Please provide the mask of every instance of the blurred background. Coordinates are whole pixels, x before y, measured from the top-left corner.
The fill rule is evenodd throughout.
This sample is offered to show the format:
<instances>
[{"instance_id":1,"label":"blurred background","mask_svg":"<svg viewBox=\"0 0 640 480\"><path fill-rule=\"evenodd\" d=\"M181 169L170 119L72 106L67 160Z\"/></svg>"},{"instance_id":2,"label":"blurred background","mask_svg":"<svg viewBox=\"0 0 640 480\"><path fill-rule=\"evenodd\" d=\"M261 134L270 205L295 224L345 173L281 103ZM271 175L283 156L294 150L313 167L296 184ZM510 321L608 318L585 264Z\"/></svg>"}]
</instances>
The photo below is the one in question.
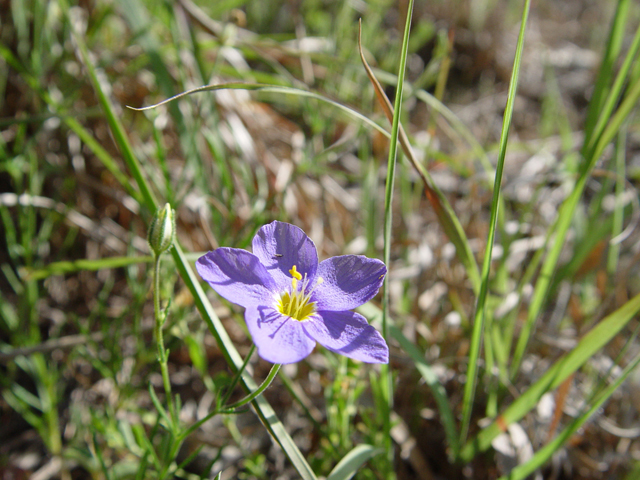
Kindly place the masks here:
<instances>
[{"instance_id":1,"label":"blurred background","mask_svg":"<svg viewBox=\"0 0 640 480\"><path fill-rule=\"evenodd\" d=\"M146 443L153 444L159 423L147 386L162 389L155 353L147 225L151 215L111 120L119 121L155 197L177 209L177 238L190 259L221 245L247 249L257 228L275 219L297 224L316 242L321 258L349 253L381 258L388 139L353 112L390 131L358 53L358 21L362 20L362 45L367 60L393 102L407 0L220 0L0 0L0 479L138 478ZM503 184L503 197L488 304L497 333L524 322L531 285L521 281L530 262L548 240L547 235L579 172L587 113L617 2L588 0L534 1L530 13ZM414 152L452 205L479 263L485 250L495 164L523 3L512 0L417 1L412 21L402 119ZM589 179L519 375L506 384L495 371L509 369L510 357L497 350L494 371L482 370L471 427L472 435L519 395L592 326L639 292L638 184L640 180L640 123L635 109L616 147L607 149ZM460 412L475 299L467 274L425 195L419 176L403 157L398 162L389 284L393 319L437 374L455 414ZM627 357L617 358L636 325L632 323L557 392L549 392L519 424L526 440L495 446L464 465L448 461L445 435L433 397L405 350L391 340L391 366L395 384L394 422L395 468L398 479L495 479L526 459L581 410L596 384ZM378 371L318 349L303 363L287 366L265 395L317 475L325 475L356 443L380 443L372 382ZM232 373L169 255L162 261L162 296L171 301L165 336L172 384L182 400L181 419L188 424L207 414L219 390L229 384ZM637 377L622 385L608 403L542 469L543 478L589 479L638 478L640 455ZM251 411L212 419L186 441L177 458L178 463L192 456L176 477L201 478L297 478L297 473ZM235 346L245 356L251 345L240 310L206 291ZM141 113L127 108L148 106L195 87L224 83L265 84L292 88L287 91L235 88L198 93ZM640 5L630 1L626 28L618 29L625 52L640 18ZM265 378L270 365L256 357L248 365L256 378ZM374 462L361 469L356 478L381 478ZM335 104L302 94L312 91ZM101 94L113 108L105 112Z\"/></svg>"}]
</instances>

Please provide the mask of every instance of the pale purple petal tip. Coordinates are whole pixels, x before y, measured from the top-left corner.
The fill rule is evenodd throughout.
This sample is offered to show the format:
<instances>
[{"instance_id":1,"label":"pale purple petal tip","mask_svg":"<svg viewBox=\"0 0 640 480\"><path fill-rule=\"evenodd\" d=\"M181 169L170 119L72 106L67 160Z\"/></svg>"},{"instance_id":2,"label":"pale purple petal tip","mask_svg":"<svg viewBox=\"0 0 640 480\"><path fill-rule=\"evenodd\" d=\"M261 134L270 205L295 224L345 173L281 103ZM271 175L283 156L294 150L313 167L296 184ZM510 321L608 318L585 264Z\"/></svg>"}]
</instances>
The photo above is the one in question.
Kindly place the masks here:
<instances>
[{"instance_id":1,"label":"pale purple petal tip","mask_svg":"<svg viewBox=\"0 0 640 480\"><path fill-rule=\"evenodd\" d=\"M304 330L301 322L281 314L273 308L265 307L256 307L245 310L245 319L247 326L261 358L270 362L284 364L293 363L303 360L313 351L316 343Z\"/></svg>"},{"instance_id":2,"label":"pale purple petal tip","mask_svg":"<svg viewBox=\"0 0 640 480\"><path fill-rule=\"evenodd\" d=\"M383 262L363 256L345 255L330 258L321 262L318 268L317 276L322 278L322 282L316 288L313 298L317 303L318 310L341 311L354 309L372 299L377 293L383 282L387 270Z\"/></svg>"},{"instance_id":3,"label":"pale purple petal tip","mask_svg":"<svg viewBox=\"0 0 640 480\"><path fill-rule=\"evenodd\" d=\"M363 316L354 312L334 312L325 311L319 312L312 318L302 323L303 327L310 336L327 349L354 359L369 363L389 363L389 352L388 347L383 337L373 326L369 325Z\"/></svg>"},{"instance_id":4,"label":"pale purple petal tip","mask_svg":"<svg viewBox=\"0 0 640 480\"><path fill-rule=\"evenodd\" d=\"M313 242L299 227L279 221L275 221L260 228L253 239L252 245L253 253L257 256L276 282L279 289L290 287L292 276L289 271L295 265L298 272L312 281L315 277L318 264L317 250Z\"/></svg>"},{"instance_id":5,"label":"pale purple petal tip","mask_svg":"<svg viewBox=\"0 0 640 480\"><path fill-rule=\"evenodd\" d=\"M201 277L220 295L231 302L244 307L261 304L272 300L275 290L275 283L269 274L256 256L244 250L223 247L207 253L196 261L196 268Z\"/></svg>"}]
</instances>

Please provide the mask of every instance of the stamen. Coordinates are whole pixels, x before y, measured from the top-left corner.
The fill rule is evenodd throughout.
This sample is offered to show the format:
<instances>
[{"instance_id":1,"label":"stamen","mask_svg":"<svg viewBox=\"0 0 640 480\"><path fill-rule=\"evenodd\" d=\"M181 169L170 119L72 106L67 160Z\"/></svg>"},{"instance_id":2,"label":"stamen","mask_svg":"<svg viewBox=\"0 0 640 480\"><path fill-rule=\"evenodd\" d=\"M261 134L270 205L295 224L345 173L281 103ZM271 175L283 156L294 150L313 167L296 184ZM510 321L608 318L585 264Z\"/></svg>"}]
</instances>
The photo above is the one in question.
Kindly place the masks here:
<instances>
[{"instance_id":1,"label":"stamen","mask_svg":"<svg viewBox=\"0 0 640 480\"><path fill-rule=\"evenodd\" d=\"M300 280L302 279L302 275L297 271L297 269L296 265L292 265L294 266L289 270L289 272L295 279Z\"/></svg>"},{"instance_id":2,"label":"stamen","mask_svg":"<svg viewBox=\"0 0 640 480\"><path fill-rule=\"evenodd\" d=\"M321 277L317 277L314 287L306 291L309 285L309 281L305 272L304 278L301 273L297 271L297 266L295 265L288 271L292 276L290 291L283 292L277 302L277 310L281 313L299 321L305 320L315 312L315 307L316 303L311 301L311 297L316 287L324 281ZM300 280L302 284L298 289Z\"/></svg>"}]
</instances>

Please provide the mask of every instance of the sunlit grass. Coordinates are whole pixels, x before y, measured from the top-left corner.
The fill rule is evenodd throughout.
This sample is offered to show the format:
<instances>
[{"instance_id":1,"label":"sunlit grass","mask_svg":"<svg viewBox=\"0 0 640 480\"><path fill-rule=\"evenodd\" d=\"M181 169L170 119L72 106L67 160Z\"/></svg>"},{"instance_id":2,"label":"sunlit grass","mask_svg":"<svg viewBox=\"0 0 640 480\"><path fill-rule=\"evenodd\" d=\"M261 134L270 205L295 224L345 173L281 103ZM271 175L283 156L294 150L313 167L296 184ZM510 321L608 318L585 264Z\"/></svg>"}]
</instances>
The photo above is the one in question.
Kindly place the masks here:
<instances>
[{"instance_id":1,"label":"sunlit grass","mask_svg":"<svg viewBox=\"0 0 640 480\"><path fill-rule=\"evenodd\" d=\"M629 437L626 450L606 425L628 430L638 422L632 396L637 386L637 315L639 310L637 165L640 86L640 12L632 0L622 0L573 19L583 33L553 33L554 42L535 36L570 15L552 2L542 2L535 16L528 17L529 2L470 2L468 12L452 4L416 5L379 0L368 2L154 2L146 0L95 2L90 7L66 0L12 2L1 15L0 66L0 218L4 240L0 255L0 416L11 420L1 427L0 468L23 475L50 470L54 478L350 478L420 478L416 472L454 477L525 479L564 449L615 461L615 478L634 478L637 440ZM321 257L358 253L385 260L389 270L384 295L359 309L391 344L389 366L363 365L319 348L307 360L279 370L256 357L240 309L203 289L192 263L201 253L221 246L248 248L257 228L275 219L299 225L316 243ZM167 201L176 211L176 246L157 263L157 285L145 236L153 213ZM507 470L499 440L509 439L516 425L525 433L530 456L512 459L514 469ZM157 313L168 307L161 334L154 331L154 292ZM155 343L163 337L168 356ZM584 443L571 442L580 430Z\"/></svg>"}]
</instances>

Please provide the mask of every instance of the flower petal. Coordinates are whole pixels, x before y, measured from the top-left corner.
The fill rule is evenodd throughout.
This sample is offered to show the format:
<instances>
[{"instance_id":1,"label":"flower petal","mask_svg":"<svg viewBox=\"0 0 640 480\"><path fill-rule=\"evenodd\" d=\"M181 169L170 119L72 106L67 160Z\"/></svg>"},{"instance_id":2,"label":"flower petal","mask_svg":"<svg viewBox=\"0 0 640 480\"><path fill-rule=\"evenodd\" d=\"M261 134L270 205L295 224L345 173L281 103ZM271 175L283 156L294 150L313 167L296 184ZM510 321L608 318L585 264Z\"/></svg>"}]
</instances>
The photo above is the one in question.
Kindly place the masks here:
<instances>
[{"instance_id":1,"label":"flower petal","mask_svg":"<svg viewBox=\"0 0 640 480\"><path fill-rule=\"evenodd\" d=\"M245 320L253 341L257 347L259 356L268 362L285 364L297 362L307 357L315 347L316 343L313 339L309 337L303 328L302 323L287 316L281 314L272 307L252 307L245 310Z\"/></svg>"},{"instance_id":2,"label":"flower petal","mask_svg":"<svg viewBox=\"0 0 640 480\"><path fill-rule=\"evenodd\" d=\"M389 355L388 347L382 336L373 326L369 325L366 319L360 314L353 312L338 312L320 311L310 319L301 323L309 336L328 349L351 358L368 363L388 363Z\"/></svg>"},{"instance_id":3,"label":"flower petal","mask_svg":"<svg viewBox=\"0 0 640 480\"><path fill-rule=\"evenodd\" d=\"M317 286L311 299L317 303L317 310L339 311L350 310L364 304L375 296L382 284L387 270L383 262L360 255L346 255L329 258L320 263L317 272L317 276L322 278L322 283Z\"/></svg>"},{"instance_id":4,"label":"flower petal","mask_svg":"<svg viewBox=\"0 0 640 480\"><path fill-rule=\"evenodd\" d=\"M295 265L298 272L302 275L306 275L310 282L315 278L318 261L316 248L312 240L299 228L293 225L277 221L275 221L260 228L252 242L253 253L260 259L276 282L278 289L282 290L290 286L292 277L289 270Z\"/></svg>"},{"instance_id":5,"label":"flower petal","mask_svg":"<svg viewBox=\"0 0 640 480\"><path fill-rule=\"evenodd\" d=\"M196 269L203 279L220 295L226 299L243 307L272 302L276 288L275 282L256 256L244 250L222 247L206 254L198 259L196 263Z\"/></svg>"}]
</instances>

